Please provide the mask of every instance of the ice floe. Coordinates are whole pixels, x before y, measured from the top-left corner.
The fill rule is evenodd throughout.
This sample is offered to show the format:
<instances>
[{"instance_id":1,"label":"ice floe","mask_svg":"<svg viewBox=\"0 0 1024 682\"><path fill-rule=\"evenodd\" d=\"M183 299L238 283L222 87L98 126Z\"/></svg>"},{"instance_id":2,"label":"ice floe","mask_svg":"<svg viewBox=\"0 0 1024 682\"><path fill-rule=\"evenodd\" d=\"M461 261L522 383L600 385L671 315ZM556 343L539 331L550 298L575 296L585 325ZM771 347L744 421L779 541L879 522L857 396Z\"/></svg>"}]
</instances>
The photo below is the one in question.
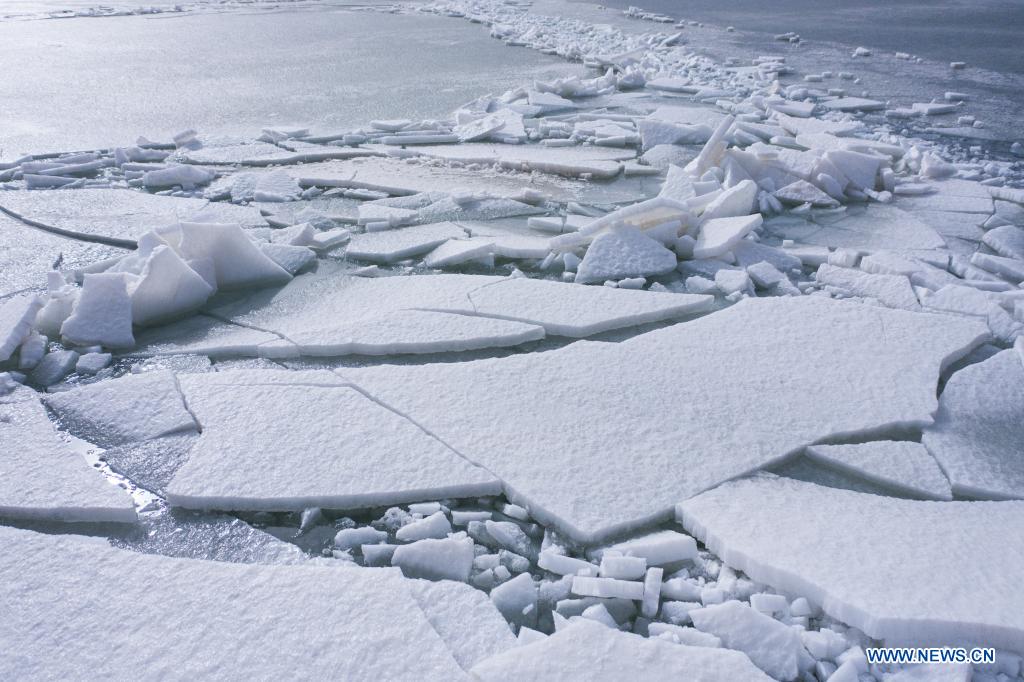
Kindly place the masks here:
<instances>
[{"instance_id":1,"label":"ice floe","mask_svg":"<svg viewBox=\"0 0 1024 682\"><path fill-rule=\"evenodd\" d=\"M922 442L935 457L949 478L953 491L958 495L987 499L1024 499L1024 434L1020 426L1024 403L1024 360L1018 351L1011 349L1003 351L984 361L964 368L952 376L941 395L934 424L924 430Z\"/></svg>"},{"instance_id":2,"label":"ice floe","mask_svg":"<svg viewBox=\"0 0 1024 682\"><path fill-rule=\"evenodd\" d=\"M17 519L81 522L132 522L136 520L135 508L127 492L109 482L88 464L82 454L62 439L49 420L37 396L31 389L21 387L0 398L0 438L4 445L0 461L0 516Z\"/></svg>"},{"instance_id":3,"label":"ice floe","mask_svg":"<svg viewBox=\"0 0 1024 682\"><path fill-rule=\"evenodd\" d=\"M582 343L540 354L438 366L344 369L340 373L375 398L409 418L465 456L486 467L503 481L507 493L543 521L557 526L579 540L590 542L666 516L670 504L735 476L768 465L817 440L928 424L936 407L935 389L939 370L987 337L978 323L956 324L953 319L808 298L751 300L703 318L612 345ZM719 344L720 337L739 327L758 340L757 353L737 355ZM749 416L762 398L753 387L772 383L775 397L790 406L784 413ZM833 348L827 356L806 353L807 346ZM589 491L585 502L571 492L582 485ZM777 367L801 368L780 378ZM864 395L886 395L885 399L865 401ZM890 377L901 376L905 380L894 388ZM646 433L640 448L635 435ZM491 387L507 387L496 396Z\"/></svg>"},{"instance_id":4,"label":"ice floe","mask_svg":"<svg viewBox=\"0 0 1024 682\"><path fill-rule=\"evenodd\" d=\"M279 566L181 559L141 554L110 547L105 539L42 534L0 527L6 548L0 567L8 592L5 617L0 620L0 637L13 653L0 659L0 670L6 676L46 678L74 676L86 669L100 678L122 675L125 658L147 661L142 677L219 675L224 673L225 651L231 651L231 675L340 676L349 679L457 680L467 677L442 638L434 629L404 580L390 571L341 569L328 566ZM335 621L339 608L351 616L327 628L309 630L311 620ZM405 646L410 656L380 656L381 642L392 642L395 655ZM139 611L161 613L161 618L133 618ZM52 608L53 599L60 599L61 609ZM63 655L49 655L57 647Z\"/></svg>"},{"instance_id":5,"label":"ice floe","mask_svg":"<svg viewBox=\"0 0 1024 682\"><path fill-rule=\"evenodd\" d=\"M1019 536L1002 530L1020 526L1024 510L1021 502L940 502L905 500L836 489L769 475L760 475L729 483L679 504L677 511L678 520L728 564L777 589L805 595L828 614L889 645L965 645L971 642L1019 650L1024 632L1016 569L1024 557L1024 546ZM971 552L953 551L969 545ZM880 536L886 538L883 548L877 543Z\"/></svg>"},{"instance_id":6,"label":"ice floe","mask_svg":"<svg viewBox=\"0 0 1024 682\"><path fill-rule=\"evenodd\" d=\"M500 487L493 475L467 461L409 421L372 401L330 373L254 372L182 375L178 379L184 398L203 433L166 489L171 504L193 508L240 510L299 510L311 507L356 509L452 496L462 497L495 493ZM321 412L320 426L311 433L307 418L313 412Z\"/></svg>"}]
</instances>

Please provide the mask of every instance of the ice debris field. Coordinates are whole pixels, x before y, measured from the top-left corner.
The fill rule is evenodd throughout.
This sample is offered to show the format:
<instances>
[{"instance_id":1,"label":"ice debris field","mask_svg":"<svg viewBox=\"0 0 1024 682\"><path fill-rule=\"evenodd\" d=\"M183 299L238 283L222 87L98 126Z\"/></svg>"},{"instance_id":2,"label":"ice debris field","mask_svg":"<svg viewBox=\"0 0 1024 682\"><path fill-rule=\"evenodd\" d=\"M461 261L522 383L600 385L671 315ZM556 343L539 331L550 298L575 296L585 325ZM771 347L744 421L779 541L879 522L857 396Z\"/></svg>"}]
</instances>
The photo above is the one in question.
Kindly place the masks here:
<instances>
[{"instance_id":1,"label":"ice debris field","mask_svg":"<svg viewBox=\"0 0 1024 682\"><path fill-rule=\"evenodd\" d=\"M273 124L247 138L214 137L189 129L167 139L140 138L115 148L0 156L0 678L213 679L328 677L349 680L763 680L836 682L1023 679L1024 637L1024 170L1009 149L954 145L921 122L955 113L969 126L966 97L940 92L932 102L895 103L855 88L856 73L799 74L779 55L717 61L686 44L693 23L632 8L614 25L561 15L553 1L443 0L370 10L469 19L503 42L581 63L588 73L481 96L438 120L382 119L331 130ZM993 647L993 662L922 666L869 663L865 650L880 646ZM84 7L38 15L59 18L212 10L208 2L170 8Z\"/></svg>"}]
</instances>

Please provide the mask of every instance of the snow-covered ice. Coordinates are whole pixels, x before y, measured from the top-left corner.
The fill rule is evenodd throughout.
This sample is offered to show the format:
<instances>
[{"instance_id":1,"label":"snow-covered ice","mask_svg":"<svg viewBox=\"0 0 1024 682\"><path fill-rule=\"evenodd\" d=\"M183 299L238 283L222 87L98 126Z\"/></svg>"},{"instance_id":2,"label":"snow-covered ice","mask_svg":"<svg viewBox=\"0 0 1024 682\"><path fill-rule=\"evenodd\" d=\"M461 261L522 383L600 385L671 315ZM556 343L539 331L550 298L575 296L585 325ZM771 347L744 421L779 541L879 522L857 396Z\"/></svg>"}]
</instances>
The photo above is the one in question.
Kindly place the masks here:
<instances>
[{"instance_id":1,"label":"snow-covered ice","mask_svg":"<svg viewBox=\"0 0 1024 682\"><path fill-rule=\"evenodd\" d=\"M940 397L935 423L923 431L922 443L938 461L947 476L956 494L974 498L991 499L1024 499L1024 435L1020 426L1024 410L1024 356L1011 348L979 363L966 367L952 376Z\"/></svg>"},{"instance_id":2,"label":"snow-covered ice","mask_svg":"<svg viewBox=\"0 0 1024 682\"><path fill-rule=\"evenodd\" d=\"M109 482L89 465L83 455L63 440L49 420L37 396L29 388L20 388L0 398L0 438L4 445L0 460L0 515L9 518L20 519L89 522L134 522L136 513L131 499L125 491ZM17 558L8 550L8 558Z\"/></svg>"},{"instance_id":3,"label":"snow-covered ice","mask_svg":"<svg viewBox=\"0 0 1024 682\"><path fill-rule=\"evenodd\" d=\"M929 499L950 500L952 496L950 484L938 463L920 443L905 441L877 441L859 444L833 445L817 445L807 448L806 455L818 462L904 493Z\"/></svg>"},{"instance_id":4,"label":"snow-covered ice","mask_svg":"<svg viewBox=\"0 0 1024 682\"><path fill-rule=\"evenodd\" d=\"M463 455L488 468L503 481L507 493L541 519L588 543L666 516L671 505L727 479L770 464L821 438L884 432L902 426L922 426L931 422L939 371L986 337L981 325L967 321L816 299L760 299L618 344L579 343L547 353L438 366L389 366L341 370L341 374L361 389L411 419ZM761 342L756 354L736 353L718 340L738 327ZM764 398L757 388L770 381L774 399L785 401L786 411L751 414ZM832 347L828 355L806 354L806 347ZM589 492L584 500L573 493L582 486ZM780 377L778 367L800 368ZM636 433L646 434L642 446L637 447ZM492 386L506 387L495 396ZM892 376L904 378L894 386Z\"/></svg>"},{"instance_id":5,"label":"snow-covered ice","mask_svg":"<svg viewBox=\"0 0 1024 682\"><path fill-rule=\"evenodd\" d=\"M381 406L327 372L307 373L246 371L178 376L185 401L201 427L201 436L167 488L170 503L191 508L239 510L299 510L314 506L335 509L358 509L426 499L493 494L500 486L492 474L470 463L406 419ZM308 421L310 414L319 414L313 431Z\"/></svg>"},{"instance_id":6,"label":"snow-covered ice","mask_svg":"<svg viewBox=\"0 0 1024 682\"><path fill-rule=\"evenodd\" d=\"M842 490L764 474L732 482L681 503L676 510L679 522L731 566L778 589L807 596L830 615L891 646L927 644L961 646L973 643L1019 650L1024 633L1017 568L1024 559L1024 545L1019 534L1005 532L1022 524L1024 505L1019 502L943 502L904 500ZM960 546L971 551L954 551Z\"/></svg>"},{"instance_id":7,"label":"snow-covered ice","mask_svg":"<svg viewBox=\"0 0 1024 682\"><path fill-rule=\"evenodd\" d=\"M118 677L124 673L125 660L146 661L137 674L144 678L236 675L249 676L341 676L347 679L459 680L467 677L401 576L382 570L348 570L324 565L276 566L193 560L146 555L110 547L105 539L43 534L0 527L5 548L0 565L7 593L0 622L0 636L8 653L0 659L0 669L6 677L52 678L77 676L84 670L97 677ZM394 647L392 656L379 656L382 641ZM139 613L160 613L160 618L137 618ZM331 623L330 627L309 628L311 622ZM230 651L230 673L226 669L225 651ZM49 655L59 647L61 656Z\"/></svg>"}]
</instances>

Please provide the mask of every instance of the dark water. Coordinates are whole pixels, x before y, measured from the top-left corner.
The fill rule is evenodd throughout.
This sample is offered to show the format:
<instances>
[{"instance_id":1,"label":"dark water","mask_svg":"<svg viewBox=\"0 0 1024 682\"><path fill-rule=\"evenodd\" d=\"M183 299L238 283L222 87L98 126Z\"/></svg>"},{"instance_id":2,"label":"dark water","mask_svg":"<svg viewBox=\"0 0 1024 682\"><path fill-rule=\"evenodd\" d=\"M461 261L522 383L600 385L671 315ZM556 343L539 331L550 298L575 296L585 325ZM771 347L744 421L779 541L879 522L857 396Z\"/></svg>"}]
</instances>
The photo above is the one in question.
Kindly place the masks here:
<instances>
[{"instance_id":1,"label":"dark water","mask_svg":"<svg viewBox=\"0 0 1024 682\"><path fill-rule=\"evenodd\" d=\"M624 8L632 4L685 19L734 26L738 30L771 33L797 32L805 39L857 45L883 50L905 52L940 62L964 61L973 66L994 71L1024 74L1024 0L856 0L777 0L773 2L754 0L645 0L642 4L625 0L611 0L605 5Z\"/></svg>"},{"instance_id":2,"label":"dark water","mask_svg":"<svg viewBox=\"0 0 1024 682\"><path fill-rule=\"evenodd\" d=\"M985 125L982 130L967 131L965 142L1024 140L1024 0L777 0L771 3L754 0L605 0L605 6L623 9L633 5L676 18L705 23L705 28L686 28L683 32L689 45L716 58L735 57L745 59L764 54L782 55L797 72L783 83L797 82L805 75L829 70L854 72L861 82L829 80L822 86L845 88L850 94L870 96L900 106L942 98L946 91L966 92L970 99L958 114L918 120L916 126L954 126L959 115L974 115ZM789 32L800 34L801 44L774 41L774 35ZM867 58L853 58L852 50L859 45L872 49L874 54ZM923 61L896 59L895 52L907 52ZM954 70L949 67L952 61L966 61L967 69ZM726 26L735 27L735 32L724 32ZM653 23L665 32L670 27ZM904 124L893 122L897 130Z\"/></svg>"}]
</instances>

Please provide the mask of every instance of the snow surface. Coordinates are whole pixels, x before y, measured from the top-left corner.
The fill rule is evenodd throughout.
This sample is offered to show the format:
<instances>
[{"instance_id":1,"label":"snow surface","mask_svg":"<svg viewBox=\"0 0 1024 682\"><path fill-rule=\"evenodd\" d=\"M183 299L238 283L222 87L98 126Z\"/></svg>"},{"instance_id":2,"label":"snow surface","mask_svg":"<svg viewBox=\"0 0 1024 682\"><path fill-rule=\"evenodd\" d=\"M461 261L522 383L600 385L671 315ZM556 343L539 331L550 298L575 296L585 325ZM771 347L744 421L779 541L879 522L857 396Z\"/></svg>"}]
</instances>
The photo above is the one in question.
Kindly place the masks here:
<instances>
[{"instance_id":1,"label":"snow surface","mask_svg":"<svg viewBox=\"0 0 1024 682\"><path fill-rule=\"evenodd\" d=\"M1024 523L1024 502L940 502L904 500L842 490L764 474L728 483L677 505L677 519L694 535L731 566L782 591L805 595L830 615L891 646L949 645L962 647L974 642L1018 651L1024 641L1024 598L1016 587L1024 551L1024 541L1019 534L1005 531Z\"/></svg>"},{"instance_id":2,"label":"snow surface","mask_svg":"<svg viewBox=\"0 0 1024 682\"><path fill-rule=\"evenodd\" d=\"M469 459L491 470L504 484L506 492L541 521L555 525L577 539L588 543L667 516L670 505L730 478L770 464L822 438L882 432L895 427L928 425L936 406L935 389L940 369L986 337L981 325L967 321L809 298L751 300L708 316L611 345L581 342L547 353L438 366L388 366L339 370L342 375L374 398L407 417ZM739 327L759 342L755 352L737 351L719 341ZM765 385L787 410L760 411ZM807 354L811 347L831 348L827 354ZM793 369L780 377L778 367ZM574 491L587 489L584 499Z\"/></svg>"}]
</instances>

